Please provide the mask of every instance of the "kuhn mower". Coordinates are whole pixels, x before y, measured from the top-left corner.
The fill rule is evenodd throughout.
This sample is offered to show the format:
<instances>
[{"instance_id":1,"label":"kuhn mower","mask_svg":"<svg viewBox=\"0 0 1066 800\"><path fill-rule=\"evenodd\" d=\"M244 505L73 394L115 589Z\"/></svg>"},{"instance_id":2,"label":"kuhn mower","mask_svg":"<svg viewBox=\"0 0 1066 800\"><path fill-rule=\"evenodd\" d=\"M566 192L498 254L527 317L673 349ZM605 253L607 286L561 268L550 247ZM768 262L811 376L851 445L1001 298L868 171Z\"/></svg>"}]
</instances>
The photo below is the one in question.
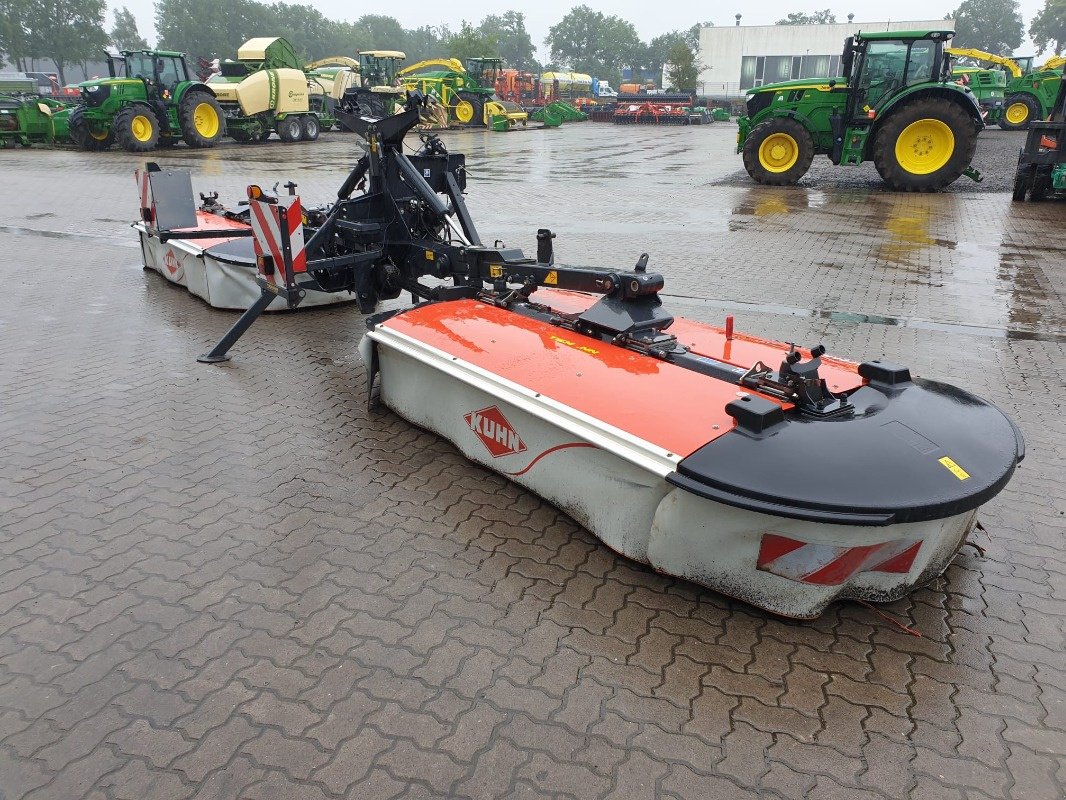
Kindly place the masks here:
<instances>
[{"instance_id":1,"label":"kuhn mower","mask_svg":"<svg viewBox=\"0 0 1066 800\"><path fill-rule=\"evenodd\" d=\"M447 438L470 459L515 481L560 507L615 550L658 570L691 580L784 616L813 618L836 598L893 601L943 572L973 527L978 508L1003 490L1024 454L1023 440L1016 426L994 406L961 389L912 376L906 368L874 360L859 364L825 356L825 347L801 348L756 337L673 317L659 299L665 279L647 269L646 254L631 268L608 269L554 264L552 232L538 230L536 259L508 247L484 245L464 202L465 160L428 134L415 155L404 154L403 137L419 120L414 99L400 115L360 123L368 147L330 205L308 213L309 226L293 222L302 212L296 198L269 198L250 186L251 213L268 217L283 231L300 231L307 245L296 259L284 238L261 237L257 257L260 298L202 361L220 361L248 326L279 296L294 308L313 292L353 291L367 314L382 300L409 292L416 306L371 316L361 347L371 385L397 414Z\"/></svg>"}]
</instances>

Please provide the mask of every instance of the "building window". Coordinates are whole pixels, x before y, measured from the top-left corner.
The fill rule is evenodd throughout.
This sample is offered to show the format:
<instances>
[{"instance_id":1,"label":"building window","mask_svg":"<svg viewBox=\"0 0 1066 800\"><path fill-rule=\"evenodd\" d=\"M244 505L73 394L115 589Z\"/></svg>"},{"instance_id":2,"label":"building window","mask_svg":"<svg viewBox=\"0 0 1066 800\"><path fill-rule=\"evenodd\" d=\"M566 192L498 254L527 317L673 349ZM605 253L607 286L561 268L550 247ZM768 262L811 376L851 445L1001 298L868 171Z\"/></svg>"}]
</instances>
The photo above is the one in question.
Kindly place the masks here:
<instances>
[{"instance_id":1,"label":"building window","mask_svg":"<svg viewBox=\"0 0 1066 800\"><path fill-rule=\"evenodd\" d=\"M840 56L806 54L802 56L797 55L785 56L742 56L740 83L741 92L770 83L800 79L838 77L840 68Z\"/></svg>"}]
</instances>

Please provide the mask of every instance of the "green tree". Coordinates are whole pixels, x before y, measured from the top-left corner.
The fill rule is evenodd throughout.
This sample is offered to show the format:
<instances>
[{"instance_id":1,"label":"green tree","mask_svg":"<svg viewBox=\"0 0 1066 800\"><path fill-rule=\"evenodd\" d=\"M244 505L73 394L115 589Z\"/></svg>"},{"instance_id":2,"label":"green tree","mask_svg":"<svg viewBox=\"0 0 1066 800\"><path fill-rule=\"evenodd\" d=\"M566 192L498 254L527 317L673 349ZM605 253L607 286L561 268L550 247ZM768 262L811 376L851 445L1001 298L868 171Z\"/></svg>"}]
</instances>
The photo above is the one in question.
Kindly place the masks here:
<instances>
[{"instance_id":1,"label":"green tree","mask_svg":"<svg viewBox=\"0 0 1066 800\"><path fill-rule=\"evenodd\" d=\"M106 4L104 0L37 0L27 4L24 21L31 58L50 58L55 62L60 82L66 83L65 71L68 65L84 62L101 54L108 41L108 37L104 29Z\"/></svg>"},{"instance_id":2,"label":"green tree","mask_svg":"<svg viewBox=\"0 0 1066 800\"><path fill-rule=\"evenodd\" d=\"M450 30L445 26L424 26L414 29L405 31L406 38L402 48L407 57L407 63L412 64L431 57L438 56L446 50L446 42L451 36Z\"/></svg>"},{"instance_id":3,"label":"green tree","mask_svg":"<svg viewBox=\"0 0 1066 800\"><path fill-rule=\"evenodd\" d=\"M588 73L598 78L617 80L623 67L639 67L646 58L646 49L632 24L615 16L609 16L593 10L584 4L574 8L555 25L551 27L545 41L550 50L552 60L572 69Z\"/></svg>"},{"instance_id":4,"label":"green tree","mask_svg":"<svg viewBox=\"0 0 1066 800\"><path fill-rule=\"evenodd\" d=\"M671 87L681 90L696 90L699 73L699 68L691 50L685 42L678 42L671 49L668 55L667 78Z\"/></svg>"},{"instance_id":5,"label":"green tree","mask_svg":"<svg viewBox=\"0 0 1066 800\"><path fill-rule=\"evenodd\" d=\"M673 31L653 38L645 48L645 53L641 66L646 67L650 74L661 75L665 64L672 63L671 53L679 45L689 50L689 59L693 61L692 49L688 43L687 34L679 31Z\"/></svg>"},{"instance_id":6,"label":"green tree","mask_svg":"<svg viewBox=\"0 0 1066 800\"><path fill-rule=\"evenodd\" d=\"M487 15L479 26L480 33L496 42L498 53L504 59L509 67L521 70L531 70L537 68L534 46L525 26L525 14L514 11L507 11L500 15Z\"/></svg>"},{"instance_id":7,"label":"green tree","mask_svg":"<svg viewBox=\"0 0 1066 800\"><path fill-rule=\"evenodd\" d=\"M685 41L694 53L698 53L700 48L700 30L705 27L713 27L714 23L710 21L695 24L684 33Z\"/></svg>"},{"instance_id":8,"label":"green tree","mask_svg":"<svg viewBox=\"0 0 1066 800\"><path fill-rule=\"evenodd\" d=\"M29 6L28 0L0 0L0 67L4 64L4 57L12 62L20 71L25 69L24 61L31 56L31 48L29 34L26 25Z\"/></svg>"},{"instance_id":9,"label":"green tree","mask_svg":"<svg viewBox=\"0 0 1066 800\"><path fill-rule=\"evenodd\" d=\"M144 49L148 47L147 41L139 34L136 21L132 13L125 7L121 7L115 10L115 17L114 24L110 32L110 43L121 50Z\"/></svg>"},{"instance_id":10,"label":"green tree","mask_svg":"<svg viewBox=\"0 0 1066 800\"><path fill-rule=\"evenodd\" d=\"M386 15L368 14L359 18L353 25L356 40L363 42L358 49L403 49L406 33L402 26L395 18Z\"/></svg>"},{"instance_id":11,"label":"green tree","mask_svg":"<svg viewBox=\"0 0 1066 800\"><path fill-rule=\"evenodd\" d=\"M1010 54L1021 45L1023 34L1023 21L1017 0L963 0L960 6L949 15L955 22L956 35L953 42L956 46L974 48L1001 55Z\"/></svg>"},{"instance_id":12,"label":"green tree","mask_svg":"<svg viewBox=\"0 0 1066 800\"><path fill-rule=\"evenodd\" d=\"M159 39L159 47L184 52L194 56L228 58L234 58L237 50L246 40L272 30L277 21L271 7L248 0L157 0L155 7L156 28Z\"/></svg>"},{"instance_id":13,"label":"green tree","mask_svg":"<svg viewBox=\"0 0 1066 800\"><path fill-rule=\"evenodd\" d=\"M464 20L459 31L451 35L446 45L448 56L462 61L474 57L493 57L499 55L496 41Z\"/></svg>"},{"instance_id":14,"label":"green tree","mask_svg":"<svg viewBox=\"0 0 1066 800\"><path fill-rule=\"evenodd\" d=\"M836 20L835 16L829 8L824 10L811 12L810 14L799 12L795 12L788 14L786 18L777 21L775 25L799 25L822 24L834 24Z\"/></svg>"},{"instance_id":15,"label":"green tree","mask_svg":"<svg viewBox=\"0 0 1066 800\"><path fill-rule=\"evenodd\" d=\"M1061 55L1066 43L1066 0L1045 0L1045 5L1032 21L1029 30L1029 35L1041 54L1050 47L1056 56Z\"/></svg>"}]
</instances>

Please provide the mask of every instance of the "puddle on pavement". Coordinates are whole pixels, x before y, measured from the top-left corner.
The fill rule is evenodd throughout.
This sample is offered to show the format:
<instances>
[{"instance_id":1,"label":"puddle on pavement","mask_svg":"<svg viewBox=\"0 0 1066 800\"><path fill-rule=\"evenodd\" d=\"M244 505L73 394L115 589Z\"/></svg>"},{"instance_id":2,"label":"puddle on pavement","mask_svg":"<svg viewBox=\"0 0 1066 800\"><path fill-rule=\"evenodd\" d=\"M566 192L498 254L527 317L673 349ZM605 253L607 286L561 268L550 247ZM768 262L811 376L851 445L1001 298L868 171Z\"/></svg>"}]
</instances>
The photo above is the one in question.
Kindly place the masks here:
<instances>
[{"instance_id":1,"label":"puddle on pavement","mask_svg":"<svg viewBox=\"0 0 1066 800\"><path fill-rule=\"evenodd\" d=\"M96 234L84 232L75 233L63 231L45 230L16 226L10 226L0 225L0 232L20 236L25 235L53 239L83 240L89 238L105 240L110 244L115 246L140 248L139 242L135 239L128 240L105 234Z\"/></svg>"},{"instance_id":2,"label":"puddle on pavement","mask_svg":"<svg viewBox=\"0 0 1066 800\"><path fill-rule=\"evenodd\" d=\"M721 299L663 294L663 297L680 306L709 307L750 312L822 319L839 324L870 324L939 331L962 335L1017 340L1066 343L1066 333L1026 330L1011 328L1001 328L905 317L895 317L846 311L794 307L777 304L765 304Z\"/></svg>"}]
</instances>

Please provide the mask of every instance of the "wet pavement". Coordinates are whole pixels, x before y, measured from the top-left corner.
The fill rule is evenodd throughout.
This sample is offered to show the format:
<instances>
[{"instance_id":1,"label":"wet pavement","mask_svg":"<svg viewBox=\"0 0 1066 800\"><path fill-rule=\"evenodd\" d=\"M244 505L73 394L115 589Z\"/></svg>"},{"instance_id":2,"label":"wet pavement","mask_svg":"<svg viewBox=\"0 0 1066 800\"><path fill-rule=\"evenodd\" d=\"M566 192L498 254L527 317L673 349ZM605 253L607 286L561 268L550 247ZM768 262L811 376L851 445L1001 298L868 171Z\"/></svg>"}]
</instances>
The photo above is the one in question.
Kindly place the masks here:
<instances>
[{"instance_id":1,"label":"wet pavement","mask_svg":"<svg viewBox=\"0 0 1066 800\"><path fill-rule=\"evenodd\" d=\"M734 313L738 330L811 344L850 358L886 358L990 398L1019 422L1029 454L1010 486L980 514L985 529L935 583L882 610L923 634L915 638L860 604L838 604L813 623L788 622L619 558L559 511L463 458L447 443L365 403L365 373L355 348L365 327L351 306L261 319L221 368L194 362L235 319L144 271L130 221L135 217L134 155L1 151L0 239L8 278L0 328L0 797L19 798L571 797L576 798L1062 798L1066 787L1066 506L1063 405L1066 376L1066 204L1011 204L1009 195L963 181L943 195L893 195L871 178L819 168L799 188L767 189L744 181L729 125L664 130L589 124L512 134L446 133L447 144L469 154L471 207L483 237L534 250L537 227L555 229L559 261L629 267L643 251L666 277L669 307L710 323ZM160 152L155 160L192 169L194 187L236 201L247 183L297 182L308 204L329 199L357 154L353 138L333 132L317 143ZM1010 175L1017 144L995 131L980 153Z\"/></svg>"}]
</instances>

